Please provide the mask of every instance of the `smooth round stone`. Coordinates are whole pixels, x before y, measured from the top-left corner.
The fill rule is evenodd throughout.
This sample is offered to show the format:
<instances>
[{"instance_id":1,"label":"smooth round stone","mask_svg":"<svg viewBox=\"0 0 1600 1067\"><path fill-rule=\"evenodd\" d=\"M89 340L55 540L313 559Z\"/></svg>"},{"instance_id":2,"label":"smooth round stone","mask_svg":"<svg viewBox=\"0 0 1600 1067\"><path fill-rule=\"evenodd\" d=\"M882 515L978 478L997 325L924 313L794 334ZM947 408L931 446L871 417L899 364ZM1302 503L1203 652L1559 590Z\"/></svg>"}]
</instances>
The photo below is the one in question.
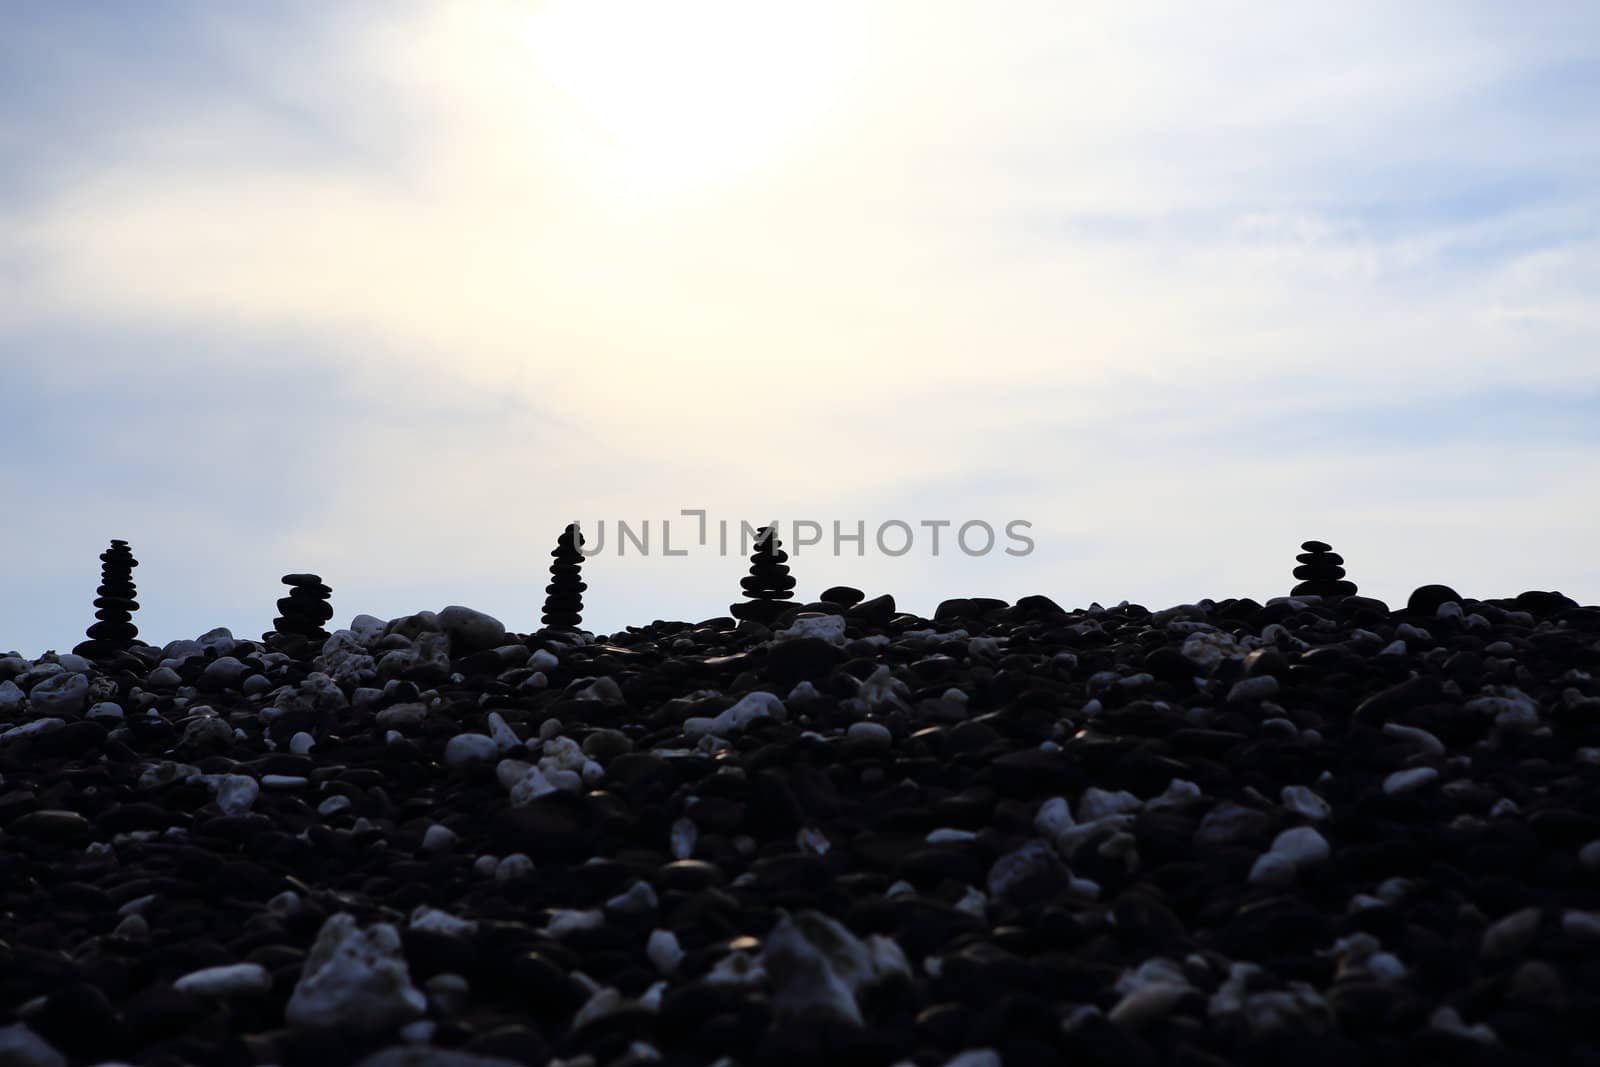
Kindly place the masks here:
<instances>
[{"instance_id":1,"label":"smooth round stone","mask_svg":"<svg viewBox=\"0 0 1600 1067\"><path fill-rule=\"evenodd\" d=\"M321 576L310 573L291 573L283 576L280 580L282 584L293 586L316 585L322 584Z\"/></svg>"},{"instance_id":2,"label":"smooth round stone","mask_svg":"<svg viewBox=\"0 0 1600 1067\"><path fill-rule=\"evenodd\" d=\"M58 842L72 840L88 834L91 823L82 815L73 811L54 809L44 809L23 815L13 821L8 828L9 832L45 841Z\"/></svg>"},{"instance_id":3,"label":"smooth round stone","mask_svg":"<svg viewBox=\"0 0 1600 1067\"><path fill-rule=\"evenodd\" d=\"M1332 551L1332 546L1324 542L1316 540L1309 540L1302 543L1301 548L1308 553L1325 553Z\"/></svg>"},{"instance_id":4,"label":"smooth round stone","mask_svg":"<svg viewBox=\"0 0 1600 1067\"><path fill-rule=\"evenodd\" d=\"M1408 599L1406 609L1407 613L1435 616L1438 608L1441 604L1448 602L1460 603L1462 599L1461 595L1447 585L1431 584L1418 587L1413 591Z\"/></svg>"},{"instance_id":5,"label":"smooth round stone","mask_svg":"<svg viewBox=\"0 0 1600 1067\"><path fill-rule=\"evenodd\" d=\"M889 728L880 723L867 721L853 723L847 730L845 735L847 742L875 750L886 750L892 746L893 736Z\"/></svg>"},{"instance_id":6,"label":"smooth round stone","mask_svg":"<svg viewBox=\"0 0 1600 1067\"><path fill-rule=\"evenodd\" d=\"M845 586L834 586L823 591L819 598L820 600L849 608L862 601L865 597L865 593L856 588Z\"/></svg>"},{"instance_id":7,"label":"smooth round stone","mask_svg":"<svg viewBox=\"0 0 1600 1067\"><path fill-rule=\"evenodd\" d=\"M450 636L453 653L460 654L493 649L501 644L507 633L505 626L501 621L486 613L460 605L453 605L443 608L438 614L439 622L445 633Z\"/></svg>"},{"instance_id":8,"label":"smooth round stone","mask_svg":"<svg viewBox=\"0 0 1600 1067\"><path fill-rule=\"evenodd\" d=\"M290 598L281 598L277 603L278 610L285 619L313 623L318 625L331 619L333 615L332 605L323 600L305 600L297 601Z\"/></svg>"},{"instance_id":9,"label":"smooth round stone","mask_svg":"<svg viewBox=\"0 0 1600 1067\"><path fill-rule=\"evenodd\" d=\"M130 641L139 636L139 628L130 622L110 621L110 619L103 619L85 630L85 637L92 637L97 641Z\"/></svg>"},{"instance_id":10,"label":"smooth round stone","mask_svg":"<svg viewBox=\"0 0 1600 1067\"><path fill-rule=\"evenodd\" d=\"M1430 767L1416 767L1393 772L1385 778L1382 787L1384 794L1395 795L1416 791L1433 782L1439 777L1438 771Z\"/></svg>"},{"instance_id":11,"label":"smooth round stone","mask_svg":"<svg viewBox=\"0 0 1600 1067\"><path fill-rule=\"evenodd\" d=\"M1342 567L1332 564L1312 563L1296 567L1292 573L1295 578L1305 580L1321 579L1334 580L1343 578L1346 572Z\"/></svg>"},{"instance_id":12,"label":"smooth round stone","mask_svg":"<svg viewBox=\"0 0 1600 1067\"><path fill-rule=\"evenodd\" d=\"M1345 561L1340 553L1330 552L1317 553L1307 552L1296 555L1297 561L1303 564L1326 564L1335 566L1342 565Z\"/></svg>"},{"instance_id":13,"label":"smooth round stone","mask_svg":"<svg viewBox=\"0 0 1600 1067\"><path fill-rule=\"evenodd\" d=\"M1514 601L1517 608L1540 617L1577 607L1576 602L1557 591L1544 591L1530 590L1519 594Z\"/></svg>"},{"instance_id":14,"label":"smooth round stone","mask_svg":"<svg viewBox=\"0 0 1600 1067\"><path fill-rule=\"evenodd\" d=\"M1357 592L1357 587L1354 583L1347 580L1330 580L1318 579L1300 583L1291 590L1291 595L1349 596Z\"/></svg>"},{"instance_id":15,"label":"smooth round stone","mask_svg":"<svg viewBox=\"0 0 1600 1067\"><path fill-rule=\"evenodd\" d=\"M763 599L789 599L793 595L791 591L797 584L797 580L791 575L760 574L749 576L741 580L740 585L749 594L766 594Z\"/></svg>"},{"instance_id":16,"label":"smooth round stone","mask_svg":"<svg viewBox=\"0 0 1600 1067\"><path fill-rule=\"evenodd\" d=\"M887 624L896 614L896 603L892 594L885 594L864 600L847 609L847 617L857 619L877 625Z\"/></svg>"},{"instance_id":17,"label":"smooth round stone","mask_svg":"<svg viewBox=\"0 0 1600 1067\"><path fill-rule=\"evenodd\" d=\"M721 870L713 864L700 859L680 859L662 866L655 874L654 882L658 890L692 892L721 885L725 879Z\"/></svg>"},{"instance_id":18,"label":"smooth round stone","mask_svg":"<svg viewBox=\"0 0 1600 1067\"><path fill-rule=\"evenodd\" d=\"M35 713L42 716L69 717L77 715L87 704L91 689L89 679L83 674L57 673L35 684L29 692L29 703Z\"/></svg>"},{"instance_id":19,"label":"smooth round stone","mask_svg":"<svg viewBox=\"0 0 1600 1067\"><path fill-rule=\"evenodd\" d=\"M613 729L597 729L589 733L584 739L580 747L583 754L604 763L616 757L634 751L634 742L623 732Z\"/></svg>"},{"instance_id":20,"label":"smooth round stone","mask_svg":"<svg viewBox=\"0 0 1600 1067\"><path fill-rule=\"evenodd\" d=\"M446 745L444 760L447 766L454 768L461 768L474 764L482 764L496 761L499 757L499 749L493 738L487 735L474 733L467 733L453 736Z\"/></svg>"},{"instance_id":21,"label":"smooth round stone","mask_svg":"<svg viewBox=\"0 0 1600 1067\"><path fill-rule=\"evenodd\" d=\"M1514 912L1490 924L1484 931L1480 944L1480 956L1486 960L1509 959L1519 955L1532 943L1537 934L1542 918L1540 910L1535 907L1527 907Z\"/></svg>"}]
</instances>

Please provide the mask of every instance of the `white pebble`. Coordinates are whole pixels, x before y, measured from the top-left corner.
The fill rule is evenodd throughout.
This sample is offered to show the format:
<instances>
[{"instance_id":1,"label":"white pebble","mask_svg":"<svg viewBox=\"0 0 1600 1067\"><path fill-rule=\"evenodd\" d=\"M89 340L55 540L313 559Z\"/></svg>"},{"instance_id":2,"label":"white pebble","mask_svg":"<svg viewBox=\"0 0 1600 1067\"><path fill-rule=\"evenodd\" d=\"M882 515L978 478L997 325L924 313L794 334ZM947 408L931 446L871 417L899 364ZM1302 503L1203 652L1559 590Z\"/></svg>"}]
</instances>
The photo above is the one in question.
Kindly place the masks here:
<instances>
[{"instance_id":1,"label":"white pebble","mask_svg":"<svg viewBox=\"0 0 1600 1067\"><path fill-rule=\"evenodd\" d=\"M497 882L506 882L532 874L534 870L534 865L530 857L522 853L513 853L499 860L494 866L493 875Z\"/></svg>"},{"instance_id":2,"label":"white pebble","mask_svg":"<svg viewBox=\"0 0 1600 1067\"><path fill-rule=\"evenodd\" d=\"M150 930L149 923L142 915L132 914L123 918L112 931L113 936L131 940L142 940L149 936Z\"/></svg>"},{"instance_id":3,"label":"white pebble","mask_svg":"<svg viewBox=\"0 0 1600 1067\"><path fill-rule=\"evenodd\" d=\"M1432 756L1443 756L1447 750L1438 737L1427 730L1395 723L1386 723L1383 727L1383 734L1415 743L1426 754Z\"/></svg>"},{"instance_id":4,"label":"white pebble","mask_svg":"<svg viewBox=\"0 0 1600 1067\"><path fill-rule=\"evenodd\" d=\"M669 848L674 859L681 860L690 858L699 833L694 823L686 817L681 817L672 824L669 834Z\"/></svg>"},{"instance_id":5,"label":"white pebble","mask_svg":"<svg viewBox=\"0 0 1600 1067\"><path fill-rule=\"evenodd\" d=\"M875 749L888 749L892 744L892 733L887 727L878 722L862 721L850 725L845 735L847 741Z\"/></svg>"},{"instance_id":6,"label":"white pebble","mask_svg":"<svg viewBox=\"0 0 1600 1067\"><path fill-rule=\"evenodd\" d=\"M201 969L184 975L173 982L173 987L176 991L211 997L226 997L244 994L264 992L271 988L271 976L262 965L254 963L239 963Z\"/></svg>"},{"instance_id":7,"label":"white pebble","mask_svg":"<svg viewBox=\"0 0 1600 1067\"><path fill-rule=\"evenodd\" d=\"M785 703L796 705L815 701L821 696L810 681L802 681L793 687L785 699Z\"/></svg>"},{"instance_id":8,"label":"white pebble","mask_svg":"<svg viewBox=\"0 0 1600 1067\"><path fill-rule=\"evenodd\" d=\"M1306 786L1298 785L1284 786L1280 793L1281 802L1286 809L1314 821L1326 819L1331 813L1331 807L1325 799Z\"/></svg>"},{"instance_id":9,"label":"white pebble","mask_svg":"<svg viewBox=\"0 0 1600 1067\"><path fill-rule=\"evenodd\" d=\"M1053 839L1059 834L1074 827L1076 823L1065 798L1057 796L1049 799L1042 803L1033 821L1034 829L1044 837Z\"/></svg>"},{"instance_id":10,"label":"white pebble","mask_svg":"<svg viewBox=\"0 0 1600 1067\"><path fill-rule=\"evenodd\" d=\"M411 985L400 936L393 925L381 922L361 930L352 914L340 912L328 918L322 926L283 1014L292 1029L347 1025L354 1018L375 1029L400 1025L425 1013L426 998Z\"/></svg>"},{"instance_id":11,"label":"white pebble","mask_svg":"<svg viewBox=\"0 0 1600 1067\"><path fill-rule=\"evenodd\" d=\"M1297 870L1294 862L1284 855L1269 851L1261 855L1252 866L1248 879L1251 884L1277 888L1287 886L1293 882Z\"/></svg>"},{"instance_id":12,"label":"white pebble","mask_svg":"<svg viewBox=\"0 0 1600 1067\"><path fill-rule=\"evenodd\" d=\"M654 889L645 881L636 881L628 890L609 899L605 903L606 909L625 915L634 916L649 914L657 909L659 901Z\"/></svg>"},{"instance_id":13,"label":"white pebble","mask_svg":"<svg viewBox=\"0 0 1600 1067\"><path fill-rule=\"evenodd\" d=\"M780 630L773 635L776 640L788 640L811 637L818 638L836 646L843 646L846 641L845 630L847 621L843 616L833 615L821 615L796 619L788 629Z\"/></svg>"},{"instance_id":14,"label":"white pebble","mask_svg":"<svg viewBox=\"0 0 1600 1067\"><path fill-rule=\"evenodd\" d=\"M925 838L926 843L932 844L965 842L977 839L977 834L972 831L953 828L938 828L928 833Z\"/></svg>"},{"instance_id":15,"label":"white pebble","mask_svg":"<svg viewBox=\"0 0 1600 1067\"><path fill-rule=\"evenodd\" d=\"M456 833L448 827L441 824L432 824L424 834L421 848L426 852L436 853L450 850L460 839Z\"/></svg>"},{"instance_id":16,"label":"white pebble","mask_svg":"<svg viewBox=\"0 0 1600 1067\"><path fill-rule=\"evenodd\" d=\"M803 851L818 855L825 855L831 847L831 843L824 833L814 827L807 826L800 829L796 835L797 846Z\"/></svg>"},{"instance_id":17,"label":"white pebble","mask_svg":"<svg viewBox=\"0 0 1600 1067\"><path fill-rule=\"evenodd\" d=\"M647 956L660 974L669 975L675 972L685 955L676 936L671 930L657 929L650 934L647 944Z\"/></svg>"},{"instance_id":18,"label":"white pebble","mask_svg":"<svg viewBox=\"0 0 1600 1067\"><path fill-rule=\"evenodd\" d=\"M561 938L577 932L599 928L605 925L605 917L601 911L592 909L555 909L545 927L545 932L553 937Z\"/></svg>"},{"instance_id":19,"label":"white pebble","mask_svg":"<svg viewBox=\"0 0 1600 1067\"><path fill-rule=\"evenodd\" d=\"M266 774L261 777L260 784L262 788L285 791L301 789L309 786L309 779L303 776L274 774Z\"/></svg>"},{"instance_id":20,"label":"white pebble","mask_svg":"<svg viewBox=\"0 0 1600 1067\"><path fill-rule=\"evenodd\" d=\"M954 909L973 916L981 920L987 920L987 913L988 897L982 892L973 887L968 887L965 893L954 905Z\"/></svg>"},{"instance_id":21,"label":"white pebble","mask_svg":"<svg viewBox=\"0 0 1600 1067\"><path fill-rule=\"evenodd\" d=\"M298 731L291 737L289 747L291 753L301 755L308 753L316 746L316 740L312 735L304 731Z\"/></svg>"},{"instance_id":22,"label":"white pebble","mask_svg":"<svg viewBox=\"0 0 1600 1067\"><path fill-rule=\"evenodd\" d=\"M492 737L479 733L463 733L452 737L445 747L444 763L450 768L460 768L476 763L487 763L497 760L500 755L500 748Z\"/></svg>"},{"instance_id":23,"label":"white pebble","mask_svg":"<svg viewBox=\"0 0 1600 1067\"><path fill-rule=\"evenodd\" d=\"M1326 860L1331 852L1327 841L1315 830L1309 827L1296 827L1278 834L1269 850L1256 860L1249 877L1251 884L1281 886L1292 880L1298 872L1306 867Z\"/></svg>"},{"instance_id":24,"label":"white pebble","mask_svg":"<svg viewBox=\"0 0 1600 1067\"><path fill-rule=\"evenodd\" d=\"M1079 802L1076 814L1079 823L1091 823L1107 816L1137 812L1143 805L1143 801L1132 793L1125 791L1109 791L1090 786L1084 793Z\"/></svg>"},{"instance_id":25,"label":"white pebble","mask_svg":"<svg viewBox=\"0 0 1600 1067\"><path fill-rule=\"evenodd\" d=\"M508 751L520 745L522 741L501 714L497 712L490 712L487 717L490 735L501 753Z\"/></svg>"},{"instance_id":26,"label":"white pebble","mask_svg":"<svg viewBox=\"0 0 1600 1067\"><path fill-rule=\"evenodd\" d=\"M1494 1044L1498 1042L1498 1037L1494 1030L1485 1023L1479 1022L1467 1027L1457 1008L1449 1005L1443 1005L1434 1011L1430 1019L1431 1028L1483 1044Z\"/></svg>"},{"instance_id":27,"label":"white pebble","mask_svg":"<svg viewBox=\"0 0 1600 1067\"><path fill-rule=\"evenodd\" d=\"M1416 767L1393 772L1385 778L1382 788L1386 795L1395 795L1415 791L1435 781L1439 776L1438 771L1430 767Z\"/></svg>"},{"instance_id":28,"label":"white pebble","mask_svg":"<svg viewBox=\"0 0 1600 1067\"><path fill-rule=\"evenodd\" d=\"M476 921L461 918L451 913L425 905L418 905L411 913L408 924L410 928L423 930L455 937L469 936L477 931L479 925Z\"/></svg>"},{"instance_id":29,"label":"white pebble","mask_svg":"<svg viewBox=\"0 0 1600 1067\"><path fill-rule=\"evenodd\" d=\"M1368 972L1377 980L1384 983L1397 982L1403 979L1407 973L1405 965L1390 952L1380 951L1369 956L1365 962Z\"/></svg>"},{"instance_id":30,"label":"white pebble","mask_svg":"<svg viewBox=\"0 0 1600 1067\"><path fill-rule=\"evenodd\" d=\"M349 797L341 794L336 794L325 799L318 805L317 810L319 814L325 817L338 813L351 807L353 803Z\"/></svg>"},{"instance_id":31,"label":"white pebble","mask_svg":"<svg viewBox=\"0 0 1600 1067\"><path fill-rule=\"evenodd\" d=\"M217 785L217 804L225 815L236 815L249 811L259 794L260 787L256 780L247 775L223 775Z\"/></svg>"},{"instance_id":32,"label":"white pebble","mask_svg":"<svg viewBox=\"0 0 1600 1067\"><path fill-rule=\"evenodd\" d=\"M398 1032L402 1040L409 1044L421 1046L431 1043L437 1031L437 1025L433 1020L425 1019L419 1019L403 1025Z\"/></svg>"},{"instance_id":33,"label":"white pebble","mask_svg":"<svg viewBox=\"0 0 1600 1067\"><path fill-rule=\"evenodd\" d=\"M1161 794L1147 801L1144 807L1146 811L1153 812L1167 810L1181 810L1203 799L1204 793L1196 783L1176 778L1170 781L1166 790Z\"/></svg>"}]
</instances>

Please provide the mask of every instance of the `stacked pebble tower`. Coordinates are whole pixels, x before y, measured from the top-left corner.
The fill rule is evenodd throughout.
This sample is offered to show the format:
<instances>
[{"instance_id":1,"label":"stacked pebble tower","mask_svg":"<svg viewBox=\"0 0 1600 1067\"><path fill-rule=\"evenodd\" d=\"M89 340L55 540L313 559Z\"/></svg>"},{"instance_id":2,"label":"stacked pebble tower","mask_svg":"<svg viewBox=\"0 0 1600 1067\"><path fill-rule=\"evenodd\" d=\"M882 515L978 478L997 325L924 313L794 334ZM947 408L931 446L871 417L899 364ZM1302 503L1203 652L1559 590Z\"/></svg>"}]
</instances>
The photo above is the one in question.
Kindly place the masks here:
<instances>
[{"instance_id":1,"label":"stacked pebble tower","mask_svg":"<svg viewBox=\"0 0 1600 1067\"><path fill-rule=\"evenodd\" d=\"M750 558L751 562L749 575L740 582L748 600L730 606L730 614L737 619L771 623L788 608L783 602L792 598L796 582L786 564L789 556L780 549L776 532L768 526L757 530L755 549Z\"/></svg>"},{"instance_id":2,"label":"stacked pebble tower","mask_svg":"<svg viewBox=\"0 0 1600 1067\"><path fill-rule=\"evenodd\" d=\"M317 574L297 573L282 576L281 582L291 588L289 594L276 602L281 616L273 620L274 631L280 635L308 640L325 640L328 635L323 626L334 616L330 602L331 590Z\"/></svg>"},{"instance_id":3,"label":"stacked pebble tower","mask_svg":"<svg viewBox=\"0 0 1600 1067\"><path fill-rule=\"evenodd\" d=\"M1303 552L1296 557L1301 565L1294 569L1293 576L1301 581L1291 591L1291 595L1317 595L1326 597L1354 595L1357 591L1356 584L1345 579L1342 556L1334 552L1328 543L1312 540L1302 543Z\"/></svg>"},{"instance_id":4,"label":"stacked pebble tower","mask_svg":"<svg viewBox=\"0 0 1600 1067\"><path fill-rule=\"evenodd\" d=\"M551 554L553 561L550 568L551 580L545 589L546 595L541 622L548 628L576 629L581 623L582 593L588 587L581 579L581 565L583 558L579 548L585 543L577 524L568 524Z\"/></svg>"},{"instance_id":5,"label":"stacked pebble tower","mask_svg":"<svg viewBox=\"0 0 1600 1067\"><path fill-rule=\"evenodd\" d=\"M140 606L135 599L136 588L132 578L132 568L138 564L125 540L113 539L107 551L101 554L102 578L94 601L96 622L87 629L86 636L90 639L77 645L73 652L84 656L109 655L124 651L134 644L138 632L131 615Z\"/></svg>"}]
</instances>

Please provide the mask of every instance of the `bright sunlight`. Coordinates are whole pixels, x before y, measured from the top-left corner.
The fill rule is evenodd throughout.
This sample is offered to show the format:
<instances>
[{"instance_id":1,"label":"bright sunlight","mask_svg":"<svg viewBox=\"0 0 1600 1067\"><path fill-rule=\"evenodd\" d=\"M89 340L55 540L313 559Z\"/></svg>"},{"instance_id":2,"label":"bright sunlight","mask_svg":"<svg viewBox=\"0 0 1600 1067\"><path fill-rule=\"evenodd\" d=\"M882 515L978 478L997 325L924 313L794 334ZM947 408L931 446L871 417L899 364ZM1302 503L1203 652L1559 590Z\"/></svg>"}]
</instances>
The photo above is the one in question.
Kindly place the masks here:
<instances>
[{"instance_id":1,"label":"bright sunlight","mask_svg":"<svg viewBox=\"0 0 1600 1067\"><path fill-rule=\"evenodd\" d=\"M855 59L852 17L843 5L813 2L801 4L724 0L550 0L527 19L526 37L538 74L589 120L595 164L631 185L658 191L732 181L779 160L840 97Z\"/></svg>"}]
</instances>

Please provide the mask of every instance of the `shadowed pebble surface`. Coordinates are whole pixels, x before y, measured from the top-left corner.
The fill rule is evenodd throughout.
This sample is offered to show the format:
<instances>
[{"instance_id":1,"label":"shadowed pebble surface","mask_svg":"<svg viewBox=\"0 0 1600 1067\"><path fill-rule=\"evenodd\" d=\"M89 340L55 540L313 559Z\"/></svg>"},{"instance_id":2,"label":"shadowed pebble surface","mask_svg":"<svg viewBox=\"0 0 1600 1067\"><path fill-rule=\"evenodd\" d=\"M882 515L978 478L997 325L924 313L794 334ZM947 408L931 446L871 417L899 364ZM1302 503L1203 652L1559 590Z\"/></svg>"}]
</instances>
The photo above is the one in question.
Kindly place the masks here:
<instances>
[{"instance_id":1,"label":"shadowed pebble surface","mask_svg":"<svg viewBox=\"0 0 1600 1067\"><path fill-rule=\"evenodd\" d=\"M0 655L0 1062L50 1067L113 1063L451 1067L789 1064L984 1067L1057 1064L1600 1063L1600 682L1600 611L1546 591L1487 601L1424 585L1399 609L1356 594L1328 545L1306 543L1295 597L1064 609L1048 598L946 600L930 620L896 611L893 597L839 586L801 604L777 545L756 555L734 618L654 623L603 636L582 632L575 541L559 544L545 629L523 634L463 605L325 631L328 590L315 575L289 575L280 629L259 643L220 630L155 648L132 635L124 553L108 553L110 626L79 655Z\"/></svg>"}]
</instances>

